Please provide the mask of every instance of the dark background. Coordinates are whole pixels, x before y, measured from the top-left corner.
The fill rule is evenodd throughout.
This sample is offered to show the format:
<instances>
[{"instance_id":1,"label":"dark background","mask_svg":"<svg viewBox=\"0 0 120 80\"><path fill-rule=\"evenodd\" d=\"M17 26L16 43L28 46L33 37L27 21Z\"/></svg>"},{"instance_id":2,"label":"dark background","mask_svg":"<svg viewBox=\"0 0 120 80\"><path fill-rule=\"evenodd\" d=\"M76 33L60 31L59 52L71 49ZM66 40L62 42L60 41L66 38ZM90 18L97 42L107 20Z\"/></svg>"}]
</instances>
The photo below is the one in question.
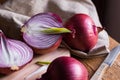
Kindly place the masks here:
<instances>
[{"instance_id":1,"label":"dark background","mask_svg":"<svg viewBox=\"0 0 120 80\"><path fill-rule=\"evenodd\" d=\"M106 29L109 35L111 36L119 42L120 42L120 0L92 0L95 5L98 12L99 17L102 24Z\"/></svg>"}]
</instances>

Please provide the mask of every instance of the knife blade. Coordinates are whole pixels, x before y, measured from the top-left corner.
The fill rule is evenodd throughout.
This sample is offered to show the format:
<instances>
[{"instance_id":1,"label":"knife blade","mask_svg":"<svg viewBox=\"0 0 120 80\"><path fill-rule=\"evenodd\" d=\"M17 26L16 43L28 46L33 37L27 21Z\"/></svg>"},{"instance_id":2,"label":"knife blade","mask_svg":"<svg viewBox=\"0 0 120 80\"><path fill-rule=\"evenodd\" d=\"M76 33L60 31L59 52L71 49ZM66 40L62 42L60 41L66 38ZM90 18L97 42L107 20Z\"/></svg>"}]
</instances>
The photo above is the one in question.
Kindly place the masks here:
<instances>
[{"instance_id":1,"label":"knife blade","mask_svg":"<svg viewBox=\"0 0 120 80\"><path fill-rule=\"evenodd\" d=\"M110 52L102 63L94 74L91 78L90 80L101 80L102 77L107 68L111 66L113 64L120 52L120 45L117 46L110 51Z\"/></svg>"}]
</instances>

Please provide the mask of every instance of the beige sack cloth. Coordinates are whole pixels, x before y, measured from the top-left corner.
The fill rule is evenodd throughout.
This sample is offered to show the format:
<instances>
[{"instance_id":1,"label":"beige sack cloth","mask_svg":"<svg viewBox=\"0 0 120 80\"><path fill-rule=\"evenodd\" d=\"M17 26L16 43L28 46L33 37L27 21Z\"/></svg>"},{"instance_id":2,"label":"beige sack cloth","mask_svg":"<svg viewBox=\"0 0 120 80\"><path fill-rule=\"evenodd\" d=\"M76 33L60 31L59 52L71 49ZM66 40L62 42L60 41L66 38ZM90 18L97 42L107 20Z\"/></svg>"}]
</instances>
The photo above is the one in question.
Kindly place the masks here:
<instances>
[{"instance_id":1,"label":"beige sack cloth","mask_svg":"<svg viewBox=\"0 0 120 80\"><path fill-rule=\"evenodd\" d=\"M90 0L6 0L6 2L0 5L0 29L2 29L6 36L16 39L20 39L21 34L20 31L21 26L32 16L39 13L48 12L52 12L57 14L61 16L64 22L69 18L75 14L78 13L83 13L87 14L92 17L96 25L96 26L100 26L102 27L101 23L100 23L98 15L95 7L92 1ZM103 55L107 53L109 53L108 46L109 48L109 40L107 32L104 30L99 33L99 38L97 43L96 46L87 53L80 51L72 49L68 46L67 46L68 48L71 52L71 54L74 54L80 57L85 58L83 57L98 56Z\"/></svg>"}]
</instances>

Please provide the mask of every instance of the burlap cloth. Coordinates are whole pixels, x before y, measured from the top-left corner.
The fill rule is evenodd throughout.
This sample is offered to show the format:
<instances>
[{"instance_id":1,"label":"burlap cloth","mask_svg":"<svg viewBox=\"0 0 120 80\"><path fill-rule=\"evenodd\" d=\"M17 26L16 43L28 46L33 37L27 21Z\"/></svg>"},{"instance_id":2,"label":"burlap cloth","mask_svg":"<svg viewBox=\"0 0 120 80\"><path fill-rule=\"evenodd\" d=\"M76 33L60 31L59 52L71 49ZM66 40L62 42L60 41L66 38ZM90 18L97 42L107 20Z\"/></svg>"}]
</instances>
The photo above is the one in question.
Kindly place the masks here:
<instances>
[{"instance_id":1,"label":"burlap cloth","mask_svg":"<svg viewBox=\"0 0 120 80\"><path fill-rule=\"evenodd\" d=\"M21 34L20 29L25 22L32 16L38 13L48 12L52 12L58 14L63 19L63 23L64 22L69 18L75 14L78 13L83 13L87 14L92 17L96 25L102 27L101 23L100 23L98 15L95 7L92 1L90 0L6 0L4 3L0 4L0 29L4 32L7 37L15 39L19 39L21 38ZM68 45L68 49L70 49L71 53L83 58L86 57L94 56L98 56L103 55L109 53L108 46L109 48L109 40L107 32L104 30L99 33L99 38L97 43L96 46L87 53L80 51L71 49Z\"/></svg>"}]
</instances>

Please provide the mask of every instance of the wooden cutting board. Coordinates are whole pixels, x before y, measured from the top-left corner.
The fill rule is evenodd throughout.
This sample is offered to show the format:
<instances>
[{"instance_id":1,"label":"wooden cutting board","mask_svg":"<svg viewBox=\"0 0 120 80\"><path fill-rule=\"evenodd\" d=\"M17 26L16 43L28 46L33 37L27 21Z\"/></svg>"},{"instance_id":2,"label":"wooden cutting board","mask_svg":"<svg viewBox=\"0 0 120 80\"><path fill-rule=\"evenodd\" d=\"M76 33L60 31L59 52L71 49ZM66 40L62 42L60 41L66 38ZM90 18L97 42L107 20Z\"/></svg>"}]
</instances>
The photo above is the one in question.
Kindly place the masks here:
<instances>
[{"instance_id":1,"label":"wooden cutting board","mask_svg":"<svg viewBox=\"0 0 120 80\"><path fill-rule=\"evenodd\" d=\"M35 57L34 58L32 61L20 70L13 73L12 74L1 77L0 80L26 80L24 79L32 73L39 69L41 67L43 67L34 63L38 62L36 61L52 61L56 58L62 56L70 56L70 53L67 49L59 48L58 49L50 53L49 53L42 55L38 55ZM29 80L34 80L42 75L45 71L45 70L42 72L41 72L38 74L30 78Z\"/></svg>"}]
</instances>

